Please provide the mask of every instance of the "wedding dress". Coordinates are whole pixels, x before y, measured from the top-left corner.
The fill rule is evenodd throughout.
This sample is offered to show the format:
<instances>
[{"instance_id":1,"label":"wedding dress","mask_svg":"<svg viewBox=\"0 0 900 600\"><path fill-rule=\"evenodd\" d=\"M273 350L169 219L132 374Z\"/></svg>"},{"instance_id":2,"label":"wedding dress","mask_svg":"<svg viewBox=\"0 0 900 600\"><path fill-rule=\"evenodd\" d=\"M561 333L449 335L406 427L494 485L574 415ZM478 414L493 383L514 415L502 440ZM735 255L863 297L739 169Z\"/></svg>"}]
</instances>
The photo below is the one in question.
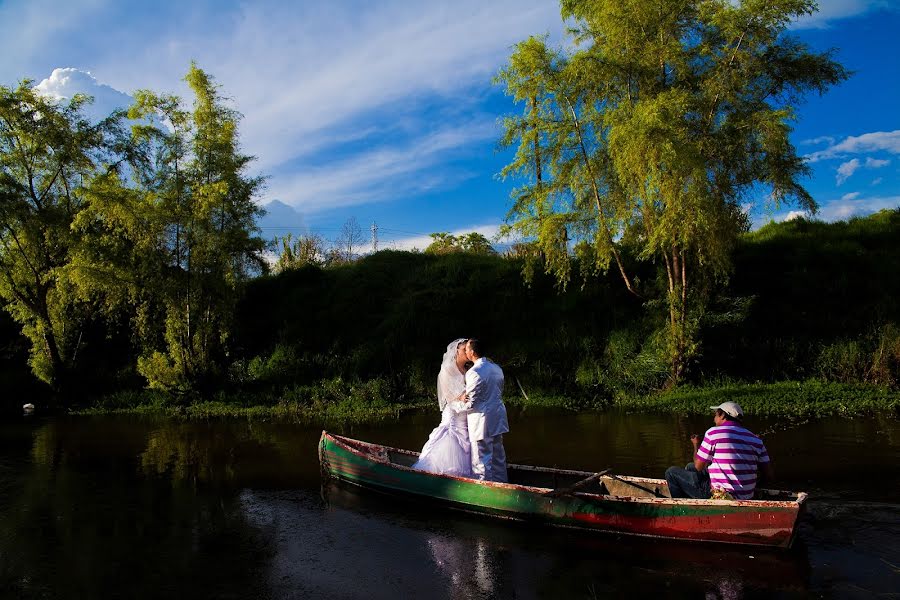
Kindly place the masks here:
<instances>
[{"instance_id":1,"label":"wedding dress","mask_svg":"<svg viewBox=\"0 0 900 600\"><path fill-rule=\"evenodd\" d=\"M468 407L465 401L465 378L456 365L456 354L458 345L465 339L457 339L449 344L445 353L438 379L438 397L442 412L441 422L432 432L413 468L436 473L467 477L472 477L471 448L468 432L467 417Z\"/></svg>"}]
</instances>

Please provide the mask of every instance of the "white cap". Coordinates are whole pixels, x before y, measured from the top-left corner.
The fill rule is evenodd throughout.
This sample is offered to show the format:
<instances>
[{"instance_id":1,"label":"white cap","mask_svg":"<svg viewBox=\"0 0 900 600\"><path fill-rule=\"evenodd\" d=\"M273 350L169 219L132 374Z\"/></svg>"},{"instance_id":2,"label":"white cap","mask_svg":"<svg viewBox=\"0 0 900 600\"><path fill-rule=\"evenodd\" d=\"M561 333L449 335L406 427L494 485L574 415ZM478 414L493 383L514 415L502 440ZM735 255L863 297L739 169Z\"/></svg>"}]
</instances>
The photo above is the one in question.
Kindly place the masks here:
<instances>
[{"instance_id":1,"label":"white cap","mask_svg":"<svg viewBox=\"0 0 900 600\"><path fill-rule=\"evenodd\" d=\"M719 409L721 410L730 416L735 417L743 417L744 413L740 406L734 402L728 401L721 404L717 406L711 406L710 409Z\"/></svg>"}]
</instances>

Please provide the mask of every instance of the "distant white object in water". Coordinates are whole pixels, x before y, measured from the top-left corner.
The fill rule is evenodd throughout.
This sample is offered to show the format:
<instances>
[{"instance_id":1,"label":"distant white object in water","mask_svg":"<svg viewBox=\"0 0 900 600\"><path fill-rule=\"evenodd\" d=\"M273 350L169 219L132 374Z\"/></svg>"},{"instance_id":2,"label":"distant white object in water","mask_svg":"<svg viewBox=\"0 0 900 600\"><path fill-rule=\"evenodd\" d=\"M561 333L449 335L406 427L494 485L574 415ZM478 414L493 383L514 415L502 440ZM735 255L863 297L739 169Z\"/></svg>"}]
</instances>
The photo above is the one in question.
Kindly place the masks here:
<instances>
[{"instance_id":1,"label":"distant white object in water","mask_svg":"<svg viewBox=\"0 0 900 600\"><path fill-rule=\"evenodd\" d=\"M27 403L23 405L23 411L27 414L34 412L35 408L34 404L30 403Z\"/></svg>"}]
</instances>

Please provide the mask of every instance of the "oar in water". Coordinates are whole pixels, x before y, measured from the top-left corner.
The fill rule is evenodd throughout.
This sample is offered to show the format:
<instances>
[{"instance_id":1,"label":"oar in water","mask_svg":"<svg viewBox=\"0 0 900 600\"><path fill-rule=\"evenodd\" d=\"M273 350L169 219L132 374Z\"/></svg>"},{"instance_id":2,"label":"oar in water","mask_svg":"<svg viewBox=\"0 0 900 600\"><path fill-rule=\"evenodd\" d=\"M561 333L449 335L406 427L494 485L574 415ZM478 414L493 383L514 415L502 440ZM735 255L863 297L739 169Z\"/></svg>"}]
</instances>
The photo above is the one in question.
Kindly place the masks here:
<instances>
[{"instance_id":1,"label":"oar in water","mask_svg":"<svg viewBox=\"0 0 900 600\"><path fill-rule=\"evenodd\" d=\"M611 468L607 468L575 483L570 486L557 488L546 493L544 495L548 497L557 497L572 493L578 489L583 487L599 479L611 471Z\"/></svg>"}]
</instances>

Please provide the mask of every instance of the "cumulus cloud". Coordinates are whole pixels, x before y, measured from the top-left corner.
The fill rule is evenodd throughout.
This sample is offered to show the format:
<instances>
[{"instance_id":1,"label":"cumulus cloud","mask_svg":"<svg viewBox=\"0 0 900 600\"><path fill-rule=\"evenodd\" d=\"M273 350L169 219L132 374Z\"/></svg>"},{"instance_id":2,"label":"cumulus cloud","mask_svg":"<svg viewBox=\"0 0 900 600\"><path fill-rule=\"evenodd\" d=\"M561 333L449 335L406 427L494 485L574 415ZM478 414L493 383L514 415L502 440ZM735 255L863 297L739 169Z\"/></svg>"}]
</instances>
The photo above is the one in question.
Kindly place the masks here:
<instances>
[{"instance_id":1,"label":"cumulus cloud","mask_svg":"<svg viewBox=\"0 0 900 600\"><path fill-rule=\"evenodd\" d=\"M798 218L809 218L809 213L805 211L794 210L796 211L791 211L784 216L783 221L789 221L794 220Z\"/></svg>"},{"instance_id":2,"label":"cumulus cloud","mask_svg":"<svg viewBox=\"0 0 900 600\"><path fill-rule=\"evenodd\" d=\"M110 115L114 110L128 107L134 101L132 97L108 85L100 83L90 72L71 68L55 68L50 76L44 79L35 86L36 90L43 95L58 101L69 100L79 93L86 94L93 97L93 103L87 106L84 111L86 116L96 122Z\"/></svg>"},{"instance_id":3,"label":"cumulus cloud","mask_svg":"<svg viewBox=\"0 0 900 600\"><path fill-rule=\"evenodd\" d=\"M900 129L888 132L874 132L863 134L859 136L850 136L838 143L830 146L826 149L809 154L804 157L808 162L812 163L827 159L840 158L848 155L869 153L880 151L887 152L891 154L900 154Z\"/></svg>"},{"instance_id":4,"label":"cumulus cloud","mask_svg":"<svg viewBox=\"0 0 900 600\"><path fill-rule=\"evenodd\" d=\"M843 163L838 167L836 181L837 179L837 185L841 185L860 168L861 162L857 159L853 159Z\"/></svg>"}]
</instances>

